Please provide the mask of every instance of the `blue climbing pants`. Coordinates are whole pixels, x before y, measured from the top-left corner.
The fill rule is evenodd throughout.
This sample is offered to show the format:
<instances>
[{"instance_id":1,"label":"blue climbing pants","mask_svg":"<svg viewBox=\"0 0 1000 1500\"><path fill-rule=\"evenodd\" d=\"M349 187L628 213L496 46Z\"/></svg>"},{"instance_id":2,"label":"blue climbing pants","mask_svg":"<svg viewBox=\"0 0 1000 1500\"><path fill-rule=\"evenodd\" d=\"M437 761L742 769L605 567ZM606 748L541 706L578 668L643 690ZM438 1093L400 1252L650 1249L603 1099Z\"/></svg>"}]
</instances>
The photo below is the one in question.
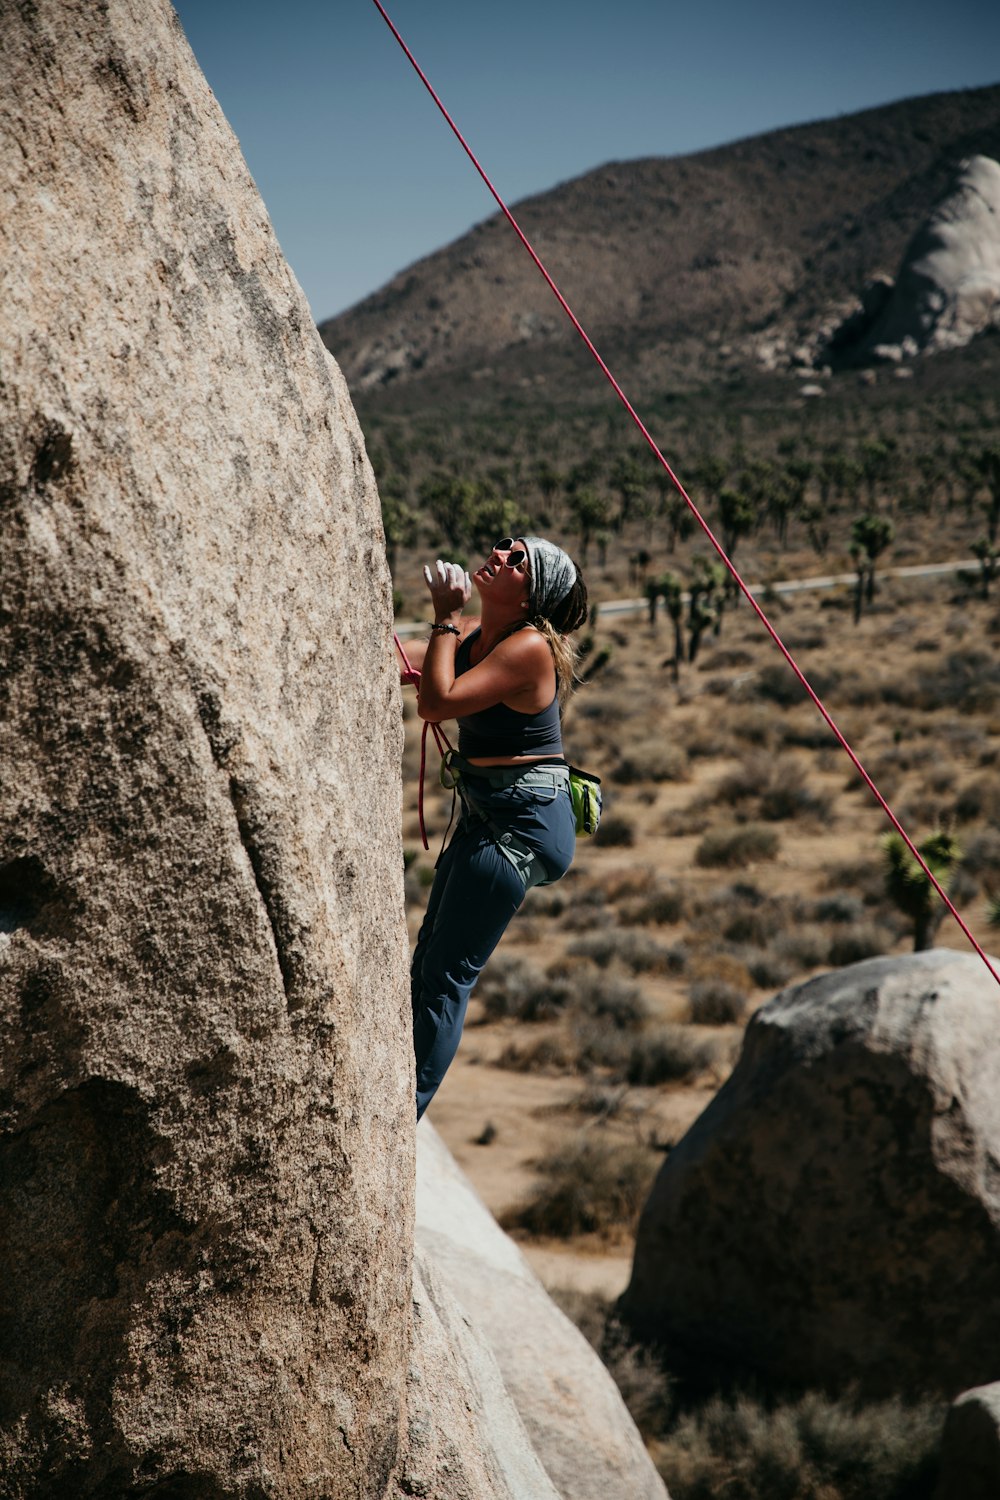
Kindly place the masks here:
<instances>
[{"instance_id":1,"label":"blue climbing pants","mask_svg":"<svg viewBox=\"0 0 1000 1500\"><path fill-rule=\"evenodd\" d=\"M570 866L575 848L575 819L570 796L567 767L557 764L494 769L471 766L456 757L453 764L459 775L461 814L455 833L439 861L411 964L411 991L416 1072L417 1119L421 1118L458 1049L469 999L480 973L532 885L557 882Z\"/></svg>"}]
</instances>

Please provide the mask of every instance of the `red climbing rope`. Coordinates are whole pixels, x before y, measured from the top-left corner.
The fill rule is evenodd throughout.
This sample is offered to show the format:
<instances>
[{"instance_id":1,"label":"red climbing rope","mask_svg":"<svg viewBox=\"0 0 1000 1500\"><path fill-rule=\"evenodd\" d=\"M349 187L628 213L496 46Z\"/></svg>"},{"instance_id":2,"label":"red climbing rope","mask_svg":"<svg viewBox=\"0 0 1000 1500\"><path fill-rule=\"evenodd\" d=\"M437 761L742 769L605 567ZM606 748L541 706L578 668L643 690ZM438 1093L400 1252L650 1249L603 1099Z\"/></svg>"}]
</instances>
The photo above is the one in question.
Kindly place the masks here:
<instances>
[{"instance_id":1,"label":"red climbing rope","mask_svg":"<svg viewBox=\"0 0 1000 1500\"><path fill-rule=\"evenodd\" d=\"M672 469L636 411L497 190L382 4L380 0L373 0L374 4L505 217L651 450L738 587L892 825L995 980L1000 984L1000 976L865 768L830 713L809 682L708 524Z\"/></svg>"},{"instance_id":2,"label":"red climbing rope","mask_svg":"<svg viewBox=\"0 0 1000 1500\"><path fill-rule=\"evenodd\" d=\"M424 849L429 849L424 816L424 790L426 763L426 745L428 730L432 733L439 753L442 757L453 749L444 731L439 724L424 720L422 729L418 791L418 821ZM394 633L394 641L403 663L404 669L400 679L403 685L412 685L419 687L421 672L412 666L398 634Z\"/></svg>"}]
</instances>

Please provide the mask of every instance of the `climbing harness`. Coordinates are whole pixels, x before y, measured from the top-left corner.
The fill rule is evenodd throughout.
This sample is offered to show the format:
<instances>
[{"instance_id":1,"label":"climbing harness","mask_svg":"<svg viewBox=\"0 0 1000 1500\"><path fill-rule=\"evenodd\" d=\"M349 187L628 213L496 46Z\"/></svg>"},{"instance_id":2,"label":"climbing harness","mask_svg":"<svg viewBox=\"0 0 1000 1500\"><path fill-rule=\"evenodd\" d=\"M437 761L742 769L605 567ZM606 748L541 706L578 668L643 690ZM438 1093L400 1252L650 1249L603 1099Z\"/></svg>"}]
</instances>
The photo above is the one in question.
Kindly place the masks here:
<instances>
[{"instance_id":1,"label":"climbing harness","mask_svg":"<svg viewBox=\"0 0 1000 1500\"><path fill-rule=\"evenodd\" d=\"M743 595L879 806L897 832L964 935L1000 986L1000 976L915 844L868 773L831 714L813 688L707 522L677 477L617 380L592 341L481 164L384 7L380 0L372 1L504 216L644 439L653 454Z\"/></svg>"}]
</instances>

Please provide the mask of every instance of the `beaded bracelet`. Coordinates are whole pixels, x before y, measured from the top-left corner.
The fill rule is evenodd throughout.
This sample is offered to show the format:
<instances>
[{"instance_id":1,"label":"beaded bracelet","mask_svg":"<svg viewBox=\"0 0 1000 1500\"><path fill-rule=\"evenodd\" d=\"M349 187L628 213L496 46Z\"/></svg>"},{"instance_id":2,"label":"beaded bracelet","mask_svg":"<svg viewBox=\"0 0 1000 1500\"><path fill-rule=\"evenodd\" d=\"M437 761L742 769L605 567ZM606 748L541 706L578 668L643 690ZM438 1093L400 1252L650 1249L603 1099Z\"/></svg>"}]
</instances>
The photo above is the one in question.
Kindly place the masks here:
<instances>
[{"instance_id":1,"label":"beaded bracelet","mask_svg":"<svg viewBox=\"0 0 1000 1500\"><path fill-rule=\"evenodd\" d=\"M447 623L432 623L430 627L432 633L451 633L457 636L461 636L461 630L453 624Z\"/></svg>"}]
</instances>

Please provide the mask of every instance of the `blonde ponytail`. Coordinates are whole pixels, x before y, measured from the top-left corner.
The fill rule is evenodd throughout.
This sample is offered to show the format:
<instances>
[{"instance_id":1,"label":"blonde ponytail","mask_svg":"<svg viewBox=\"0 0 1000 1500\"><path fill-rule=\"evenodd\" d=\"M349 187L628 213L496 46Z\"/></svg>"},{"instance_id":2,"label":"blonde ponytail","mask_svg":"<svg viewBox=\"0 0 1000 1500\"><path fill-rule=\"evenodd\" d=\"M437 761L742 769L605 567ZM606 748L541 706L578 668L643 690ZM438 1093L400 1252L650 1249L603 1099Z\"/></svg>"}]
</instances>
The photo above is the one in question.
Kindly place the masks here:
<instances>
[{"instance_id":1,"label":"blonde ponytail","mask_svg":"<svg viewBox=\"0 0 1000 1500\"><path fill-rule=\"evenodd\" d=\"M557 678L558 695L560 707L564 707L577 680L577 667L578 653L570 637L559 633L548 619L541 618L534 622L536 628L545 637L553 657Z\"/></svg>"}]
</instances>

